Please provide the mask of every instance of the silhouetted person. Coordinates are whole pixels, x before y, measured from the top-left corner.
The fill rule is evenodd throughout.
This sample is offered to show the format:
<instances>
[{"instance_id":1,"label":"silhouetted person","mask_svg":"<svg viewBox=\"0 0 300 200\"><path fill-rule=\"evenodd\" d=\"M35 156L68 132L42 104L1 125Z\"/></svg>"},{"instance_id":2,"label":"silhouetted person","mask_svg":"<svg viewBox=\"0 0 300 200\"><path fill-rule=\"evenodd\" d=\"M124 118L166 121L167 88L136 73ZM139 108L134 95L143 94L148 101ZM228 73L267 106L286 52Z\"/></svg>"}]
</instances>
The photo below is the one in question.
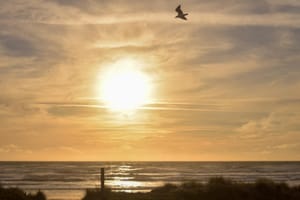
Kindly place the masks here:
<instances>
[{"instance_id":1,"label":"silhouetted person","mask_svg":"<svg viewBox=\"0 0 300 200\"><path fill-rule=\"evenodd\" d=\"M178 13L177 14L176 18L181 18L179 19L188 20L186 19L188 18L184 17L188 15L188 13L183 13L183 11L181 9L181 5L180 5L174 10Z\"/></svg>"}]
</instances>

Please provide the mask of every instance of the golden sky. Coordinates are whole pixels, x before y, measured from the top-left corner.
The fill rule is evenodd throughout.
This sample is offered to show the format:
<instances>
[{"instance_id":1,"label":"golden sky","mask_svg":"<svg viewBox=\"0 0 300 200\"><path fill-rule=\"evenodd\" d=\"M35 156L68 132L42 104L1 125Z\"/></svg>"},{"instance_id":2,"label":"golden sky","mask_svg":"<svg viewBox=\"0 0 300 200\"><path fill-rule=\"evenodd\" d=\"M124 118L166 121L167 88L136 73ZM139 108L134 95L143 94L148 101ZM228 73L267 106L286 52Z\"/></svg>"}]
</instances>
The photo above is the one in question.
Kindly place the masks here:
<instances>
[{"instance_id":1,"label":"golden sky","mask_svg":"<svg viewBox=\"0 0 300 200\"><path fill-rule=\"evenodd\" d=\"M158 161L173 160L188 160L197 161L222 160L300 160L300 0L186 0L182 2L166 0L14 0L7 1L0 0L0 160L154 160ZM110 110L102 99L99 89L103 83L103 74L114 66L126 59L132 60L136 63L134 67L147 76L151 82L151 101L131 112L120 112ZM183 10L189 13L187 21L176 19L174 10L180 2Z\"/></svg>"}]
</instances>

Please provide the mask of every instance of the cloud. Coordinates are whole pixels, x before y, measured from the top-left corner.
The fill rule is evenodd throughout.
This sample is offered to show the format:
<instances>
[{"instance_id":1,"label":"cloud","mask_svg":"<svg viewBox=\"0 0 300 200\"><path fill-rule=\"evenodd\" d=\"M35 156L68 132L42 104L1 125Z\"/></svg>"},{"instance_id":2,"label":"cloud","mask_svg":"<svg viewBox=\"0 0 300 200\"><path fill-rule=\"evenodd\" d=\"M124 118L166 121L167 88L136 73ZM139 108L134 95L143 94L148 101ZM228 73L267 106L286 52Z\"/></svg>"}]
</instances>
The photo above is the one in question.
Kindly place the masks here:
<instances>
[{"instance_id":1,"label":"cloud","mask_svg":"<svg viewBox=\"0 0 300 200\"><path fill-rule=\"evenodd\" d=\"M40 113L41 109L39 106L33 105L31 104L29 99L27 98L29 97L22 96L16 97L18 96L12 97L8 97L10 96L4 93L5 94L0 95L0 107L2 107L0 114L0 118L14 117L18 118L19 117L29 116L33 116L39 113Z\"/></svg>"},{"instance_id":2,"label":"cloud","mask_svg":"<svg viewBox=\"0 0 300 200\"><path fill-rule=\"evenodd\" d=\"M32 153L32 150L25 149L17 145L13 144L9 144L9 145L0 146L0 153L15 153L30 154Z\"/></svg>"},{"instance_id":3,"label":"cloud","mask_svg":"<svg viewBox=\"0 0 300 200\"><path fill-rule=\"evenodd\" d=\"M83 152L78 149L74 148L75 147L66 146L62 146L58 148L60 149L60 150L72 153L77 154L83 154Z\"/></svg>"},{"instance_id":4,"label":"cloud","mask_svg":"<svg viewBox=\"0 0 300 200\"><path fill-rule=\"evenodd\" d=\"M24 39L10 35L0 35L0 47L4 48L4 53L6 53L10 56L32 56L36 54L37 52L35 48L31 42L25 39Z\"/></svg>"},{"instance_id":5,"label":"cloud","mask_svg":"<svg viewBox=\"0 0 300 200\"><path fill-rule=\"evenodd\" d=\"M271 139L272 137L276 137L276 135L280 135L284 137L285 137L286 133L291 132L296 132L300 131L300 126L295 122L300 119L299 113L293 113L292 111L288 112L284 111L281 111L277 112L273 112L271 113L266 117L256 120L251 120L244 124L236 130L241 134L240 136L245 139Z\"/></svg>"},{"instance_id":6,"label":"cloud","mask_svg":"<svg viewBox=\"0 0 300 200\"><path fill-rule=\"evenodd\" d=\"M53 106L49 108L48 109L48 113L55 116L62 117L80 117L89 117L96 116L100 114L101 114L100 108L97 108L97 105L93 106L86 106L82 105L80 106Z\"/></svg>"},{"instance_id":7,"label":"cloud","mask_svg":"<svg viewBox=\"0 0 300 200\"><path fill-rule=\"evenodd\" d=\"M299 14L300 10L300 5L292 5L288 4L284 4L282 5L278 5L273 9L277 12L282 13L292 13Z\"/></svg>"},{"instance_id":8,"label":"cloud","mask_svg":"<svg viewBox=\"0 0 300 200\"><path fill-rule=\"evenodd\" d=\"M244 0L224 0L222 4L217 0L206 1L204 0L189 0L183 4L185 9L193 11L206 12L210 12L212 9L218 12L237 13L247 14L248 13L263 14L281 11L286 11L289 7L293 8L298 6L293 1L287 2L281 2L262 0L242 1ZM49 2L54 2L61 6L71 7L76 8L84 12L92 14L105 14L105 10L112 10L116 13L121 12L141 12L150 11L154 12L165 11L174 11L173 7L177 6L177 4L163 1L156 0L149 2L145 2L137 0L130 1L130 3L120 0L114 0L110 1L104 0L100 2L95 0L90 0L83 2L79 0L55 0Z\"/></svg>"},{"instance_id":9,"label":"cloud","mask_svg":"<svg viewBox=\"0 0 300 200\"><path fill-rule=\"evenodd\" d=\"M20 1L16 4L10 3L5 3L0 11L3 21L7 22L11 20L22 22L27 21L38 23L51 24L105 24L137 21L150 23L155 22L176 23L173 18L175 8L178 4L157 0L149 2L139 1L135 0L130 2L118 0L100 2L95 0L81 1L56 0L46 1ZM299 21L296 12L282 13L280 9L273 8L277 6L289 6L288 10L291 10L298 6L292 3L280 4L278 5L272 1L252 0L254 1L230 0L224 1L221 5L219 1L201 1L191 0L185 3L185 9L193 15L189 23L207 24L214 25L218 24L235 25L247 24L252 25L289 26L299 26ZM211 14L212 9L215 13Z\"/></svg>"},{"instance_id":10,"label":"cloud","mask_svg":"<svg viewBox=\"0 0 300 200\"><path fill-rule=\"evenodd\" d=\"M72 155L71 159L81 159L74 155L79 151L89 154L91 158L98 159L99 152L107 152L107 158L121 159L125 150L128 156L137 147L140 154L152 152L155 147L156 157L161 152L171 153L179 147L182 159L191 155L200 160L199 151L207 159L210 151L214 158L239 158L236 152L243 152L253 158L259 152L268 152L269 158L276 156L271 152L289 152L290 157L299 152L297 144L293 144L292 139L298 139L299 135L298 115L300 83L299 79L300 25L298 9L300 5L297 1L261 0L246 1L240 0L211 1L199 0L187 0L183 6L184 10L190 13L189 21L185 23L174 19L176 2L153 0L155 1L91 0L82 1L76 0L14 0L1 2L0 13L0 122L2 152L19 148L23 149L34 147L32 151L37 152L44 148L49 148L40 154L36 153L36 158L41 159L52 152L63 160L64 155ZM99 94L94 90L102 83L98 79L100 73L119 59L128 56L143 60L147 65L142 69L151 76L156 87L153 104L147 105L137 111L135 116L126 116L109 112L102 103L94 100ZM15 137L20 142L17 147L5 145L15 144ZM221 150L213 148L213 144L218 144ZM157 148L158 144L168 146ZM286 158L282 153L279 158Z\"/></svg>"}]
</instances>

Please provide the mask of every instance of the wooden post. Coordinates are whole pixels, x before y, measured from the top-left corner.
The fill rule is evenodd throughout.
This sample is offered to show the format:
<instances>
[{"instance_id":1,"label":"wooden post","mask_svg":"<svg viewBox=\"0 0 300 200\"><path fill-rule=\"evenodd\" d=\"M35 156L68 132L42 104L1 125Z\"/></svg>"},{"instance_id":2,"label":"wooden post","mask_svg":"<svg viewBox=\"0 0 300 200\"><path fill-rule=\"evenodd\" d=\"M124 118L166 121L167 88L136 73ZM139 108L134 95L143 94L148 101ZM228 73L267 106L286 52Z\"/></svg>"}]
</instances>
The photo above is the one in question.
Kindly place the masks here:
<instances>
[{"instance_id":1,"label":"wooden post","mask_svg":"<svg viewBox=\"0 0 300 200\"><path fill-rule=\"evenodd\" d=\"M101 168L101 191L103 194L104 190L104 186L105 188L104 183L105 179L104 175L105 173L104 168Z\"/></svg>"}]
</instances>

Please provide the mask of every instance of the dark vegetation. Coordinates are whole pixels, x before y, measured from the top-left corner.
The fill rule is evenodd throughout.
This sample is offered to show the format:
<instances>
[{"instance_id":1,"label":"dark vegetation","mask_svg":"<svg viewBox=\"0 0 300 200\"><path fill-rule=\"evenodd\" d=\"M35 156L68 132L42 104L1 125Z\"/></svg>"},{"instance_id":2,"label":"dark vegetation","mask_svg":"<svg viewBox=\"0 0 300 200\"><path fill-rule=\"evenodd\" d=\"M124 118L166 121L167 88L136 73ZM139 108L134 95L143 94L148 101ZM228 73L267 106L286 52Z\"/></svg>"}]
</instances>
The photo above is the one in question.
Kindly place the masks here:
<instances>
[{"instance_id":1,"label":"dark vegetation","mask_svg":"<svg viewBox=\"0 0 300 200\"><path fill-rule=\"evenodd\" d=\"M144 193L136 193L114 192L109 189L105 189L103 193L98 189L90 189L86 191L86 196L81 200L300 200L300 186L291 187L284 183L276 183L270 180L264 179L257 180L255 183L245 183L239 182L219 177L221 178L213 178L209 180L209 182L205 184L193 182L184 183L180 185L167 184L161 187L157 187L150 192ZM46 196L40 191L35 194L27 193L20 189L16 188L4 188L0 186L0 200L46 200Z\"/></svg>"},{"instance_id":2,"label":"dark vegetation","mask_svg":"<svg viewBox=\"0 0 300 200\"><path fill-rule=\"evenodd\" d=\"M35 194L27 193L22 190L18 188L3 188L0 184L0 200L46 200L46 196L40 191L39 191Z\"/></svg>"},{"instance_id":3,"label":"dark vegetation","mask_svg":"<svg viewBox=\"0 0 300 200\"><path fill-rule=\"evenodd\" d=\"M147 193L135 193L113 192L107 188L103 194L100 190L87 190L86 194L83 200L300 200L300 186L290 187L284 183L275 183L271 180L263 179L258 180L254 183L246 183L236 182L232 180L223 178L211 178L208 183L204 184L194 182L184 183L180 185L167 184L161 187L156 188Z\"/></svg>"}]
</instances>

